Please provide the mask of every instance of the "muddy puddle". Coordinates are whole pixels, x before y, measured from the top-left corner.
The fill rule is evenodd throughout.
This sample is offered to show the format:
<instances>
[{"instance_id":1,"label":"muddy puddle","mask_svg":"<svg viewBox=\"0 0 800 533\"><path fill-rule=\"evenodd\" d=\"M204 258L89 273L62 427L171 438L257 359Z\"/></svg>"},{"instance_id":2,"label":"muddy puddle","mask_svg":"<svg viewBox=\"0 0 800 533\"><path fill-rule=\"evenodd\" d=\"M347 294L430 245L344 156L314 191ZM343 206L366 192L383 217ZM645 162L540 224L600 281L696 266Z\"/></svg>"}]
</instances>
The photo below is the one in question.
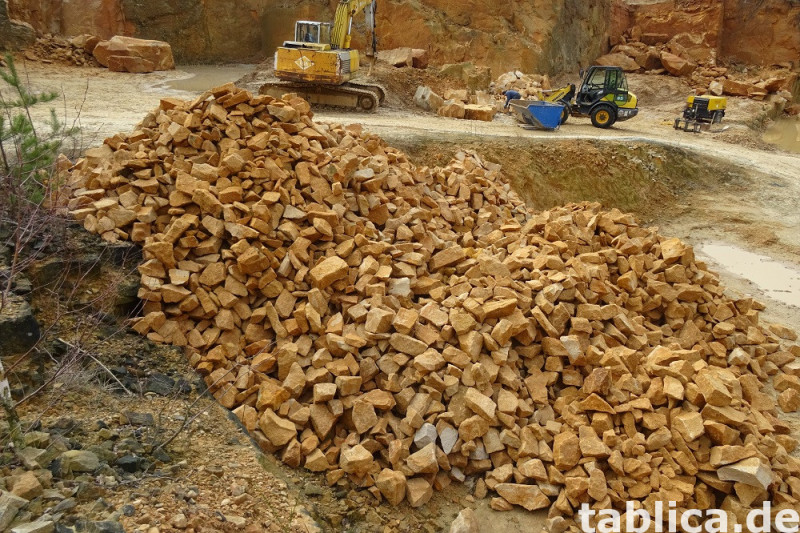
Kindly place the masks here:
<instances>
[{"instance_id":1,"label":"muddy puddle","mask_svg":"<svg viewBox=\"0 0 800 533\"><path fill-rule=\"evenodd\" d=\"M179 77L165 81L157 87L161 89L197 93L234 81L253 71L255 65L243 64L235 64L233 65L182 65L177 67L177 73Z\"/></svg>"},{"instance_id":2,"label":"muddy puddle","mask_svg":"<svg viewBox=\"0 0 800 533\"><path fill-rule=\"evenodd\" d=\"M800 117L793 117L791 118L779 119L769 126L763 135L763 141L776 145L785 150L800 153Z\"/></svg>"},{"instance_id":3,"label":"muddy puddle","mask_svg":"<svg viewBox=\"0 0 800 533\"><path fill-rule=\"evenodd\" d=\"M766 256L754 253L732 245L720 243L705 243L696 248L701 259L710 259L710 265L747 280L763 292L767 297L795 307L800 307L800 269L774 260Z\"/></svg>"}]
</instances>

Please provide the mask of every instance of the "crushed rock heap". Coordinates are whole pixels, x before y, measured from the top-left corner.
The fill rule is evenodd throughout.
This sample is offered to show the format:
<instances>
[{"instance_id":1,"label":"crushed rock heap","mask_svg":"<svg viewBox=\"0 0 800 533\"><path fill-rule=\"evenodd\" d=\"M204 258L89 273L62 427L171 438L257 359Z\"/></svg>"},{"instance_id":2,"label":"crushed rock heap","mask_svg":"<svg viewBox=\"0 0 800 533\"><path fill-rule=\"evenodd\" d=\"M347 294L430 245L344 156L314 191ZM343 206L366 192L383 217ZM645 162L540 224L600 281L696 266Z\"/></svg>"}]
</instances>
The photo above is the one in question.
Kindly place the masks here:
<instances>
[{"instance_id":1,"label":"crushed rock heap","mask_svg":"<svg viewBox=\"0 0 800 533\"><path fill-rule=\"evenodd\" d=\"M140 293L145 311L133 328L155 341L185 346L190 360L222 404L234 411L261 446L292 466L324 473L332 485L344 478L393 504L424 505L435 490L474 475L497 495L493 508L549 509L551 530L565 531L583 502L602 510L633 499L652 512L656 501L676 501L680 509L722 508L743 525L745 511L769 499L775 511L799 506L800 461L790 455L797 445L765 385L772 380L784 412L800 406L800 350L780 342L795 335L784 327L760 325L757 302L726 298L716 276L695 260L691 247L636 224L632 216L591 204L571 205L540 213L529 212L492 164L471 153L462 153L444 169L415 168L402 153L359 128L314 123L308 103L289 94L280 100L225 85L188 102L168 98L129 135L115 135L74 165L70 209L86 228L108 240L128 239L143 244Z\"/></svg>"}]
</instances>

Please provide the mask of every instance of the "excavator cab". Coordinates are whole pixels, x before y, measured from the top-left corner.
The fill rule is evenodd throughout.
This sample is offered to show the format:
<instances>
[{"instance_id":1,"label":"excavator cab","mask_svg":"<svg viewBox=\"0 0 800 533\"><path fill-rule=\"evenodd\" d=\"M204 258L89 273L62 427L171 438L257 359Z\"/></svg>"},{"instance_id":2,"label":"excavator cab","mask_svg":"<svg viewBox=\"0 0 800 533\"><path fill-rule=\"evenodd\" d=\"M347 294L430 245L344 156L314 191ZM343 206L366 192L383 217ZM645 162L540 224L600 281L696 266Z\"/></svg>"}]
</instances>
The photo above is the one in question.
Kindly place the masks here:
<instances>
[{"instance_id":1,"label":"excavator cab","mask_svg":"<svg viewBox=\"0 0 800 533\"><path fill-rule=\"evenodd\" d=\"M297 21L295 28L295 43L327 44L331 44L331 24L314 21Z\"/></svg>"}]
</instances>

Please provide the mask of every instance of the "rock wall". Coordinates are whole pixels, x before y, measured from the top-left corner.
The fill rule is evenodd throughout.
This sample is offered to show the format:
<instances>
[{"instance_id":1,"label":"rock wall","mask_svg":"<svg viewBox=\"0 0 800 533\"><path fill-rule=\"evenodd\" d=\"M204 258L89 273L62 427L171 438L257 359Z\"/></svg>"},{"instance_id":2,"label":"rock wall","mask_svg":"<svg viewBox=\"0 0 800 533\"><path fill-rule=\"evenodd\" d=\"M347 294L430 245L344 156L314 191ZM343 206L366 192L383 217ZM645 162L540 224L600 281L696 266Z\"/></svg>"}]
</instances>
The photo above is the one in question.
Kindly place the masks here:
<instances>
[{"instance_id":1,"label":"rock wall","mask_svg":"<svg viewBox=\"0 0 800 533\"><path fill-rule=\"evenodd\" d=\"M667 40L681 34L681 45L701 55L711 49L717 58L751 64L771 64L797 60L800 55L800 3L794 0L671 0L642 2L638 0L512 0L508 2L488 2L484 0L379 0L377 13L379 48L388 49L402 46L427 49L433 66L467 61L492 68L495 74L513 69L545 73L577 70L607 51L627 29L636 26L644 34ZM89 32L104 38L117 34L167 41L171 44L179 62L256 61L269 57L280 43L291 37L296 19L331 20L338 0L240 0L232 10L228 0L8 0L10 17L30 23L38 32L71 36ZM364 48L363 16L354 25L354 46Z\"/></svg>"},{"instance_id":2,"label":"rock wall","mask_svg":"<svg viewBox=\"0 0 800 533\"><path fill-rule=\"evenodd\" d=\"M18 49L31 44L35 39L35 31L29 24L16 20L9 16L9 12L6 0L0 0L0 50L11 49Z\"/></svg>"},{"instance_id":3,"label":"rock wall","mask_svg":"<svg viewBox=\"0 0 800 533\"><path fill-rule=\"evenodd\" d=\"M612 0L515 0L503 3L491 3L484 0L379 0L377 14L379 47L385 49L406 46L428 49L433 65L467 61L490 67L497 73L516 68L528 71L554 72L587 64L606 49ZM292 36L296 19L331 20L338 0L302 0L296 1L242 0L233 10L227 0L8 0L13 15L32 24L38 32L71 35L92 33L104 38L120 34L170 42L178 61L250 61L269 57L277 45ZM364 47L363 17L359 17L354 28L354 46Z\"/></svg>"},{"instance_id":4,"label":"rock wall","mask_svg":"<svg viewBox=\"0 0 800 533\"><path fill-rule=\"evenodd\" d=\"M724 63L733 62L763 66L800 61L800 2L792 0L760 0L756 2L741 0L667 0L642 4L628 0L632 17L632 25L641 36L642 41L648 44L665 43L675 39L698 60L705 60L709 52Z\"/></svg>"},{"instance_id":5,"label":"rock wall","mask_svg":"<svg viewBox=\"0 0 800 533\"><path fill-rule=\"evenodd\" d=\"M800 3L796 0L764 0L757 2L748 2L744 0L724 0L725 9L724 18L725 37L721 43L721 55L725 58L747 64L762 64L766 65L793 62L795 67L800 66Z\"/></svg>"},{"instance_id":6,"label":"rock wall","mask_svg":"<svg viewBox=\"0 0 800 533\"><path fill-rule=\"evenodd\" d=\"M37 33L60 35L69 37L87 33L106 39L116 35L132 34L137 29L126 21L126 15L120 0L8 0L9 11L12 18L23 20L33 26Z\"/></svg>"}]
</instances>

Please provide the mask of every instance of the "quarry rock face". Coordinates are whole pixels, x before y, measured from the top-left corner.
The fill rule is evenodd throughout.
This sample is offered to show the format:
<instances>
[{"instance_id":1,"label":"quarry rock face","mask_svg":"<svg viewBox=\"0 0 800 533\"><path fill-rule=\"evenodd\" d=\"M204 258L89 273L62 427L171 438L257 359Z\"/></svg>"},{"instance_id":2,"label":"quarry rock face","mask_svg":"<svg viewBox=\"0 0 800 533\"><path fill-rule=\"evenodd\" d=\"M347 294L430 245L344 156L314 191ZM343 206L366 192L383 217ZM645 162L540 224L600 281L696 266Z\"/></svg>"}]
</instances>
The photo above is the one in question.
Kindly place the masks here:
<instances>
[{"instance_id":1,"label":"quarry rock face","mask_svg":"<svg viewBox=\"0 0 800 533\"><path fill-rule=\"evenodd\" d=\"M35 31L29 24L22 22L10 18L6 0L0 0L0 49L19 49L31 44L35 39Z\"/></svg>"},{"instance_id":2,"label":"quarry rock face","mask_svg":"<svg viewBox=\"0 0 800 533\"><path fill-rule=\"evenodd\" d=\"M380 50L408 47L427 51L431 63L437 65L469 61L492 68L495 73L514 69L546 73L575 70L607 52L627 29L635 26L638 40L648 44L668 43L674 37L696 63L712 57L765 65L795 60L800 54L800 34L795 26L800 6L789 0L769 0L753 5L733 0L666 1L630 4L625 0L571 0L489 3L476 0L422 0L414 4L398 0L381 0L376 14ZM86 33L108 38L114 35L131 35L170 42L179 61L223 61L262 60L272 54L276 46L292 38L295 20L332 20L337 0L322 2L307 0L279 5L265 0L252 0L246 9L231 9L225 0L189 0L124 2L120 0L8 0L9 17L30 23L37 32L73 36ZM366 47L363 15L354 20L353 47L362 50Z\"/></svg>"},{"instance_id":3,"label":"quarry rock face","mask_svg":"<svg viewBox=\"0 0 800 533\"><path fill-rule=\"evenodd\" d=\"M677 44L685 50L690 58L696 61L704 61L715 57L722 60L733 60L748 64L769 65L793 61L800 57L800 34L797 30L797 20L800 15L800 5L786 0L767 0L754 5L733 0L701 0L694 2L679 2L670 0L629 6L631 26L637 28L641 41L651 45L666 43Z\"/></svg>"},{"instance_id":4,"label":"quarry rock face","mask_svg":"<svg viewBox=\"0 0 800 533\"><path fill-rule=\"evenodd\" d=\"M797 22L800 15L800 4L783 0L768 0L760 6L753 6L731 0L724 0L725 7L723 25L727 34L721 44L721 55L726 58L736 59L741 62L766 65L792 61L796 64L800 55L800 33Z\"/></svg>"},{"instance_id":5,"label":"quarry rock face","mask_svg":"<svg viewBox=\"0 0 800 533\"><path fill-rule=\"evenodd\" d=\"M470 61L502 72L515 68L545 72L573 68L579 63L586 63L603 53L611 10L609 2L573 0L515 2L499 5L476 1L428 0L413 4L397 0L381 0L377 12L377 30L382 50L404 47L427 51L431 62L438 65ZM248 1L248 9L230 9L229 2L221 0L192 0L124 2L120 0L92 0L78 4L73 0L11 0L10 7L13 16L31 23L37 31L71 36L88 33L106 38L121 34L170 42L178 60L262 60L272 54L276 46L292 38L295 20L331 20L338 1L318 2L308 0L282 5L262 0ZM356 17L353 35L353 48L365 49L364 18Z\"/></svg>"}]
</instances>

